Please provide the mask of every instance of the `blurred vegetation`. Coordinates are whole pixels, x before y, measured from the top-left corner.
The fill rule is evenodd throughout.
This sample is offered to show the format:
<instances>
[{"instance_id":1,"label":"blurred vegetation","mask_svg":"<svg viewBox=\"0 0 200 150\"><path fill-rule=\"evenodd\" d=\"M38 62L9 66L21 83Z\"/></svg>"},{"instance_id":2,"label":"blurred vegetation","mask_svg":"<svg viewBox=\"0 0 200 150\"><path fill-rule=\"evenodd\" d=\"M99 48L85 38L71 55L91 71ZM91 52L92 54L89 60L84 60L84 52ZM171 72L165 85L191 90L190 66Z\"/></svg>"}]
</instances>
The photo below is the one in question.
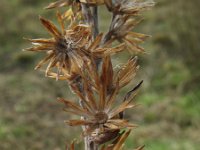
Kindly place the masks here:
<instances>
[{"instance_id":1,"label":"blurred vegetation","mask_svg":"<svg viewBox=\"0 0 200 150\"><path fill-rule=\"evenodd\" d=\"M200 136L198 132L200 128L200 61L198 61L200 54L200 45L198 40L200 39L200 21L198 20L200 0L158 0L156 7L152 10L145 13L145 19L136 30L137 31L152 35L154 36L143 45L149 54L140 57L141 68L137 78L132 82L135 83L143 78L145 82L142 90L137 98L137 102L143 104L135 110L127 112L127 116L141 127L134 130L126 145L127 149L132 147L145 144L147 150L198 150L200 146ZM23 40L23 37L45 37L47 34L38 20L38 14L46 17L55 19L54 11L46 11L41 9L52 0L1 0L0 9L1 10L0 19L0 90L0 150L27 150L48 149L57 150L64 149L66 143L78 136L80 129L73 129L66 126L63 122L67 117L71 117L62 112L62 106L55 101L57 96L66 97L72 96L65 83L45 78L42 73L39 73L33 70L35 64L42 55L22 52L21 49L27 47L27 42ZM101 29L105 30L109 23L110 17L101 10L101 18L105 20L101 24ZM124 53L116 57L115 63L122 63L131 55Z\"/></svg>"}]
</instances>

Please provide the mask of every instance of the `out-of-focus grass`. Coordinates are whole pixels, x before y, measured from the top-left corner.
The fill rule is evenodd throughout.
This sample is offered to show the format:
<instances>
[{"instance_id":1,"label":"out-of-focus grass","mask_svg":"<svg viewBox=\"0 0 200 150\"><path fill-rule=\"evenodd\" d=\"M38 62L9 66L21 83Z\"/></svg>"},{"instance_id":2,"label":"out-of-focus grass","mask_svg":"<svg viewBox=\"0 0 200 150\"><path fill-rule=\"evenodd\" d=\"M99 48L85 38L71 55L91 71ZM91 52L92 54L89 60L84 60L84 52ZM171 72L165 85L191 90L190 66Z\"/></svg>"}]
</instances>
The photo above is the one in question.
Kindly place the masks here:
<instances>
[{"instance_id":1,"label":"out-of-focus grass","mask_svg":"<svg viewBox=\"0 0 200 150\"><path fill-rule=\"evenodd\" d=\"M170 139L170 141L167 137L166 139L153 139L155 140L150 139L147 141L143 141L147 144L145 144L145 149L150 150L167 150L171 149L176 150L189 150L187 149L193 150L197 150L199 147L198 143L190 142L192 141L184 140ZM133 142L136 142L132 140L133 141L128 140L126 143L126 149L130 149L131 150L132 146L133 148ZM137 146L134 143L134 145L136 148ZM173 141L175 142L172 142Z\"/></svg>"},{"instance_id":2,"label":"out-of-focus grass","mask_svg":"<svg viewBox=\"0 0 200 150\"><path fill-rule=\"evenodd\" d=\"M200 137L198 133L200 120L200 104L199 100L200 96L199 85L199 63L197 59L200 55L199 49L200 47L197 40L199 36L199 22L197 18L199 10L197 6L198 0L191 1L181 0L176 1L170 0L160 0L154 9L145 14L145 21L138 27L134 30L154 35L144 46L149 54L140 57L141 68L136 79L132 82L135 84L142 79L145 81L142 90L137 98L137 102L143 105L134 110L126 112L127 116L133 123L137 123L141 126L134 130L128 140L126 146L127 149L145 144L147 150L163 150L167 149L180 150L198 150L200 146ZM0 66L0 149L4 150L49 149L57 150L64 149L65 144L76 137L79 137L80 129L68 127L62 122L67 118L72 117L62 111L62 106L56 102L56 97L71 97L75 99L71 94L65 83L45 78L42 74L32 70L36 62L43 55L21 52L21 49L28 46L27 42L22 39L24 37L47 37L47 33L39 22L38 16L39 14L55 21L55 11L46 11L42 9L50 0L43 1L39 0L1 0L0 29L0 57L1 61ZM109 25L110 17L105 12L103 6L100 11L101 17L105 21L100 24L102 31L106 31L106 29ZM121 64L131 56L127 53L117 54L114 60L115 64ZM132 86L130 86L122 91L122 96Z\"/></svg>"}]
</instances>

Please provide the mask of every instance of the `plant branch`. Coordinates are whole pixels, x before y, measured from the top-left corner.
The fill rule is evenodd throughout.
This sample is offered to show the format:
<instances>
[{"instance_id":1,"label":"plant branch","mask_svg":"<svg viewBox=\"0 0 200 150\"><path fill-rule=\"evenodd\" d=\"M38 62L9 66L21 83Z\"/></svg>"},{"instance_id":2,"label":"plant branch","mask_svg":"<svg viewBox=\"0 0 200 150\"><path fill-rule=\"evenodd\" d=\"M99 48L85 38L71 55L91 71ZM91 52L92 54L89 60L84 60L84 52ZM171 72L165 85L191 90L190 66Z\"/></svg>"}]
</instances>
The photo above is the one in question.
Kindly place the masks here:
<instances>
[{"instance_id":1,"label":"plant branch","mask_svg":"<svg viewBox=\"0 0 200 150\"><path fill-rule=\"evenodd\" d=\"M109 28L108 32L106 34L103 39L102 44L102 45L106 44L109 40L111 40L113 33L112 34L113 26L113 22L116 16L113 12L112 17Z\"/></svg>"},{"instance_id":2,"label":"plant branch","mask_svg":"<svg viewBox=\"0 0 200 150\"><path fill-rule=\"evenodd\" d=\"M84 20L86 24L91 25L92 25L92 14L90 9L88 5L86 4L81 3L82 11L83 15L85 20Z\"/></svg>"},{"instance_id":3,"label":"plant branch","mask_svg":"<svg viewBox=\"0 0 200 150\"><path fill-rule=\"evenodd\" d=\"M93 21L93 37L96 38L96 37L99 33L99 28L98 15L98 8L99 7L95 6L93 7L92 7Z\"/></svg>"},{"instance_id":4,"label":"plant branch","mask_svg":"<svg viewBox=\"0 0 200 150\"><path fill-rule=\"evenodd\" d=\"M89 6L85 4L81 3L83 15L85 19L85 23L86 23L92 27L93 39L94 40L99 33L98 16L98 8L97 6L93 7L92 8L92 12ZM85 142L85 150L98 150L98 145L97 145L92 141L90 141L88 135L87 138L86 136L84 140ZM98 67L98 64L100 64L100 61L98 60L97 59L96 63ZM83 127L83 129L84 131L86 127ZM81 101L80 99L80 104L82 104Z\"/></svg>"}]
</instances>

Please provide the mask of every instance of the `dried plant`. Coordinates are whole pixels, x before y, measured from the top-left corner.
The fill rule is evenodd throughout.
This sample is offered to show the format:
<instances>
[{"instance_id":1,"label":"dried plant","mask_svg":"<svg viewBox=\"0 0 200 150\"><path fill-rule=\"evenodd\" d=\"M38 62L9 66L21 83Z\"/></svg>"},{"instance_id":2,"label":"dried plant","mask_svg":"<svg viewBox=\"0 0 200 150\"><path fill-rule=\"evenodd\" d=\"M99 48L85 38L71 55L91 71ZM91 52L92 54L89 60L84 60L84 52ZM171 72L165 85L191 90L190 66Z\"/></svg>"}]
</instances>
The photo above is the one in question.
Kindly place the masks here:
<instances>
[{"instance_id":1,"label":"dried plant","mask_svg":"<svg viewBox=\"0 0 200 150\"><path fill-rule=\"evenodd\" d=\"M117 70L113 69L111 56L128 49L132 56L140 52L145 53L144 49L139 45L149 36L144 34L133 32L134 27L141 21L140 16L141 12L150 8L155 4L151 1L133 0L61 0L50 3L45 9L65 7L68 9L63 13L57 12L57 19L62 29L59 29L50 21L40 16L41 23L50 34L51 38L28 39L33 45L32 47L25 49L27 51L44 52L48 55L36 65L35 69L41 68L44 64L48 64L45 72L45 76L59 80L67 81L71 89L78 97L79 101L60 98L57 100L65 105L64 111L79 116L80 119L65 120L65 123L71 126L82 126L83 131L81 135L84 139L85 145L85 150L118 150L123 149L124 143L131 131L136 125L129 122L124 115L125 110L137 106L133 101L143 81L142 81L126 94L122 100L117 96L122 88L131 82L135 76L139 67L137 63L137 57L131 56L127 63L122 66ZM98 6L105 5L107 9L112 15L111 23L107 33L99 33L98 20ZM74 142L66 149L75 150ZM144 146L135 149L142 150Z\"/></svg>"}]
</instances>

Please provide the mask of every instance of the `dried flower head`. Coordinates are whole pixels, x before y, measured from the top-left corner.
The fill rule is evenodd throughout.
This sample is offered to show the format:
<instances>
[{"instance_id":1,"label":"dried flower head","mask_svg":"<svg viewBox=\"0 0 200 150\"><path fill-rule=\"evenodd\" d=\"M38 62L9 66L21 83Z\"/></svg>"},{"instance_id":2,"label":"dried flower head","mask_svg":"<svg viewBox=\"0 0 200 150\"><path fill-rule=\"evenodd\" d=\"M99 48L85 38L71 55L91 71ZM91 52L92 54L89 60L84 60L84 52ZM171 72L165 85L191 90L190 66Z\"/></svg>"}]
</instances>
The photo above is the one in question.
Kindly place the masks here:
<instances>
[{"instance_id":1,"label":"dried flower head","mask_svg":"<svg viewBox=\"0 0 200 150\"><path fill-rule=\"evenodd\" d=\"M142 11L151 7L155 4L150 0L65 0L58 0L49 4L45 9L58 8L67 6L67 10L63 14L57 13L58 21L61 27L61 31L49 20L40 17L40 21L52 37L51 38L31 39L27 39L34 45L24 50L38 52L44 52L48 55L38 63L35 69L41 68L42 65L48 64L45 73L49 77L68 81L70 88L79 98L79 104L70 100L58 98L58 101L65 104L65 111L80 117L79 119L73 119L65 121L69 126L82 126L86 149L99 149L101 146L101 150L121 150L127 137L136 125L130 123L124 117L124 111L137 105L131 102L135 97L143 81L142 81L126 94L122 100L119 100L118 94L123 87L130 83L135 76L139 67L137 64L137 57L133 57L125 64L118 69L114 70L112 65L111 56L127 49L131 52L144 52L144 50L140 45L148 36L144 34L133 32L134 27L140 22L139 15ZM113 15L109 29L106 34L99 33L98 20L98 5L106 5L108 9ZM75 150L74 142L66 149ZM118 41L119 45L113 47L114 41ZM70 23L66 29L65 22ZM120 129L128 129L127 133ZM143 150L142 146L135 150ZM112 140L111 144L105 143ZM103 147L101 144L105 144Z\"/></svg>"},{"instance_id":2,"label":"dried flower head","mask_svg":"<svg viewBox=\"0 0 200 150\"><path fill-rule=\"evenodd\" d=\"M112 30L110 31L113 35L111 39L111 40L115 40L115 39L121 42L125 43L129 52L145 52L143 47L138 46L145 41L149 36L144 34L133 32L134 27L141 21L139 20L122 16L119 15L114 18L112 26Z\"/></svg>"},{"instance_id":3,"label":"dried flower head","mask_svg":"<svg viewBox=\"0 0 200 150\"><path fill-rule=\"evenodd\" d=\"M134 52L145 52L143 48L139 46L144 40L150 36L147 35L133 32L134 27L142 20L138 20L137 16L144 10L145 10L153 6L155 4L151 0L147 1L131 0L114 0L116 1L109 0L105 0L105 3L109 11L110 10L113 14L113 19L110 27L110 31L106 34L110 36L108 43L110 43L115 40L119 41L120 43L124 42L129 52L133 53Z\"/></svg>"},{"instance_id":4,"label":"dried flower head","mask_svg":"<svg viewBox=\"0 0 200 150\"><path fill-rule=\"evenodd\" d=\"M49 62L49 63L46 70L46 74L47 76L51 68L56 67L57 67L58 71L59 75L64 69L70 74L72 70L73 71L78 71L76 70L82 68L84 63L87 59L88 55L88 51L86 50L85 45L87 45L89 40L91 37L91 31L89 26L81 24L71 24L71 26L66 30L65 31L64 24L64 23L60 16L58 19L61 25L62 31L59 31L57 27L51 22L48 20L41 17L40 16L40 21L53 37L54 38L46 39L28 39L33 43L33 47L25 49L25 50L29 51L42 52L47 52L47 56L42 60L41 60L35 68L36 69L40 68L41 66L47 62Z\"/></svg>"},{"instance_id":5,"label":"dried flower head","mask_svg":"<svg viewBox=\"0 0 200 150\"><path fill-rule=\"evenodd\" d=\"M105 0L105 3L108 9L109 10L116 14L120 14L122 15L126 14L131 15L135 15L142 11L143 11L153 6L154 6L154 2L151 0L113 0L115 1L111 0Z\"/></svg>"},{"instance_id":6,"label":"dried flower head","mask_svg":"<svg viewBox=\"0 0 200 150\"><path fill-rule=\"evenodd\" d=\"M122 69L124 75L120 72L118 75L118 79L115 84L115 87L109 88L110 80L112 83L113 75L112 71L109 74L110 68L107 62L111 63L110 58L106 57L103 64L102 69L102 74L100 77L96 71L96 75L95 82L97 86L96 89L96 93L94 93L91 84L88 80L84 78L83 87L84 95L76 86L72 86L73 91L76 93L83 102L84 108L82 108L72 101L61 98L57 99L61 102L64 103L66 107L64 110L73 114L80 116L83 116L87 119L83 120L81 119L75 120L69 120L65 122L71 126L78 126L83 125L87 126L86 130L83 134L89 136L93 139L91 140L101 144L108 140L108 136L118 133L122 128L132 128L136 126L128 122L130 121L120 118L119 114L128 108L132 108L136 106L136 104L131 104L131 102L136 95L137 91L141 84L126 94L124 102L113 108L116 104L116 100L120 87L120 81L122 86L124 85L122 81L130 81L130 74L126 74L127 70L126 71ZM131 66L135 69L135 64Z\"/></svg>"},{"instance_id":7,"label":"dried flower head","mask_svg":"<svg viewBox=\"0 0 200 150\"><path fill-rule=\"evenodd\" d=\"M63 80L67 80L71 78L78 73L80 74L84 64L90 63L90 56L96 59L104 57L106 55L111 55L124 50L124 43L112 48L100 47L101 39L102 41L103 34L99 34L92 42L91 35L91 27L87 25L75 23L72 19L71 24L67 29L65 29L64 20L59 12L57 16L59 22L61 26L61 31L50 21L41 17L40 18L41 22L47 30L51 34L53 38L45 39L44 38L38 39L28 39L34 46L24 50L28 51L41 52L46 52L47 56L38 63L35 69L39 68L46 63L49 62L45 72L47 76L54 78ZM57 68L57 73L52 72L52 68Z\"/></svg>"}]
</instances>

